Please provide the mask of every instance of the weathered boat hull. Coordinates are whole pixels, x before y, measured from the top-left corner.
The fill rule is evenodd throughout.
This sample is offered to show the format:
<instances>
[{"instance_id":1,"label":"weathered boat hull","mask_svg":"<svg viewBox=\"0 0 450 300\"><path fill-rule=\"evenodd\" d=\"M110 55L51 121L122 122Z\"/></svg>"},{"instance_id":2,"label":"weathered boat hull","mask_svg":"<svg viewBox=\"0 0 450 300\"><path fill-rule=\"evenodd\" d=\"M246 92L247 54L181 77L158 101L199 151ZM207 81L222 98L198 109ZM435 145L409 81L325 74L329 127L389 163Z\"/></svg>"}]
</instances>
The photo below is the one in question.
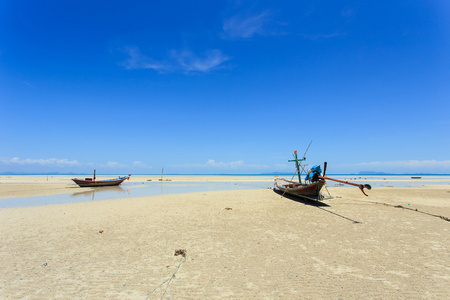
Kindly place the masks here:
<instances>
[{"instance_id":1,"label":"weathered boat hull","mask_svg":"<svg viewBox=\"0 0 450 300\"><path fill-rule=\"evenodd\" d=\"M319 197L321 189L327 183L323 180L322 180L309 184L301 184L297 182L291 181L281 178L275 178L275 187L284 193L294 196L299 197L314 198Z\"/></svg>"},{"instance_id":2,"label":"weathered boat hull","mask_svg":"<svg viewBox=\"0 0 450 300\"><path fill-rule=\"evenodd\" d=\"M123 181L129 178L130 177L120 177L116 179L106 180L94 180L78 179L76 178L72 179L78 186L83 187L92 187L111 186L116 186L120 185Z\"/></svg>"}]
</instances>

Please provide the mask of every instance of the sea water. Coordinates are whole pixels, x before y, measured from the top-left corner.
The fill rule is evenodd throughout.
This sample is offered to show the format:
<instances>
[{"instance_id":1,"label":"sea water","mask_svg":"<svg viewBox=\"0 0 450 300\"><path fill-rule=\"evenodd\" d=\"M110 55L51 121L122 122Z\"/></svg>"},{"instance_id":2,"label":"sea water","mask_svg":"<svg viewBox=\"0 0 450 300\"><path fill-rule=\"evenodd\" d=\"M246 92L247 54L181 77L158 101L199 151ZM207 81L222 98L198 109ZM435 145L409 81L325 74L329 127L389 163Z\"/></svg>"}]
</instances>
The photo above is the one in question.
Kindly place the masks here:
<instances>
[{"instance_id":1,"label":"sea water","mask_svg":"<svg viewBox=\"0 0 450 300\"><path fill-rule=\"evenodd\" d=\"M273 184L266 182L245 182L241 183L229 182L159 182L141 183L125 182L119 186L107 187L85 188L77 188L77 192L66 194L59 194L55 195L0 199L0 208L38 206L44 205L70 203L106 200L160 195L169 194L215 191L236 190L261 189L270 188Z\"/></svg>"},{"instance_id":2,"label":"sea water","mask_svg":"<svg viewBox=\"0 0 450 300\"><path fill-rule=\"evenodd\" d=\"M34 206L104 200L150 196L169 194L200 192L214 191L237 190L265 189L272 188L274 175L167 175L167 178L180 179L184 177L197 178L208 177L223 181L206 182L202 181L196 182L169 181L147 182L144 179L150 177L147 175L137 175L143 179L143 182L124 182L120 186L110 187L84 188L76 188L76 192L67 194L63 194L44 196L0 199L0 208ZM340 180L347 181L359 184L370 184L372 188L383 187L420 187L433 184L450 185L450 175L328 175L329 177ZM334 181L328 180L327 185L332 187L349 186ZM292 175L277 175L291 180ZM231 181L233 177L240 180L237 181ZM419 180L412 177L421 177ZM292 180L297 180L297 175Z\"/></svg>"}]
</instances>

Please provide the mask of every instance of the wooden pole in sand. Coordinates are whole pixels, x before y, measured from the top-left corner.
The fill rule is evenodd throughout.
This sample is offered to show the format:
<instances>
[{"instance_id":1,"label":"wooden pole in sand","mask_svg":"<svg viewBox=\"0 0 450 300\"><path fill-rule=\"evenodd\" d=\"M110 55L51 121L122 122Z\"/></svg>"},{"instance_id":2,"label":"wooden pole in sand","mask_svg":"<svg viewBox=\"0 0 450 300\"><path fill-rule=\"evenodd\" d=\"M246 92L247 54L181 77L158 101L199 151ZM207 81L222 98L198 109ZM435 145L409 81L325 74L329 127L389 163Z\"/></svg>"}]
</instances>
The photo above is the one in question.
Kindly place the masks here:
<instances>
[{"instance_id":1,"label":"wooden pole in sand","mask_svg":"<svg viewBox=\"0 0 450 300\"><path fill-rule=\"evenodd\" d=\"M163 181L163 174L164 168L162 168L161 181Z\"/></svg>"}]
</instances>

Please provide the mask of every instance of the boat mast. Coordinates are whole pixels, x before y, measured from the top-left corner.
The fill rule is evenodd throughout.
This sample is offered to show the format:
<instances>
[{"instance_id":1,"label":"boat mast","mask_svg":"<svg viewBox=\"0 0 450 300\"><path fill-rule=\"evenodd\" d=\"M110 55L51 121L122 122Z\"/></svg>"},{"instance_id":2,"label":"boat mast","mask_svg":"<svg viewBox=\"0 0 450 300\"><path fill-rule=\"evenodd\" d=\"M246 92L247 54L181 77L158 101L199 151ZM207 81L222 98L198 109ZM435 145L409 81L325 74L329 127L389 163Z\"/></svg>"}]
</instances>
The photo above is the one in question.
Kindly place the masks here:
<instances>
[{"instance_id":1,"label":"boat mast","mask_svg":"<svg viewBox=\"0 0 450 300\"><path fill-rule=\"evenodd\" d=\"M295 159L295 160L289 160L289 162L293 162L294 161L296 164L297 171L299 182L300 184L301 182L301 177L300 166L300 162L305 160L307 158L303 157L300 161L297 156L297 151L295 150L293 155Z\"/></svg>"},{"instance_id":2,"label":"boat mast","mask_svg":"<svg viewBox=\"0 0 450 300\"><path fill-rule=\"evenodd\" d=\"M297 150L294 151L294 155L295 160L287 160L290 162L295 161L297 170L298 177L299 179L299 183L301 183L301 174L300 170L301 162L306 160L306 153L308 152L309 148L312 143L312 139L310 143L308 146L308 147L305 152L302 159L299 160L297 156Z\"/></svg>"}]
</instances>

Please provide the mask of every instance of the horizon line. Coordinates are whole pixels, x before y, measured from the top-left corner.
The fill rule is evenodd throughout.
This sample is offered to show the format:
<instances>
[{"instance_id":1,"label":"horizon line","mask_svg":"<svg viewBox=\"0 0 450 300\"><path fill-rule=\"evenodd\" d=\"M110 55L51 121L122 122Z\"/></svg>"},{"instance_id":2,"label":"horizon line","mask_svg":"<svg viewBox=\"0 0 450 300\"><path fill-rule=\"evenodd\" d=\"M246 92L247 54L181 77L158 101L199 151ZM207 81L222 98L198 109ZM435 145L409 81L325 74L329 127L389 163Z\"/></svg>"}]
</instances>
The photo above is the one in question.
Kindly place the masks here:
<instances>
[{"instance_id":1,"label":"horizon line","mask_svg":"<svg viewBox=\"0 0 450 300\"><path fill-rule=\"evenodd\" d=\"M213 176L264 176L287 175L292 175L292 173L272 172L274 173L172 173L162 174L165 176L174 176L180 175L184 176L188 175L193 176L206 176L204 175ZM446 176L450 176L450 174L444 173L392 173L375 172L371 173L332 173L328 175L347 175L370 176L397 175L431 175ZM26 173L22 172L2 172L0 176L17 175L38 175L42 176L59 175L93 175L90 173L80 173L68 172L64 173L56 172ZM144 176L162 176L158 173L150 174L152 173L136 173L129 175ZM114 175L123 174L123 172L119 173L98 173L95 175Z\"/></svg>"}]
</instances>

